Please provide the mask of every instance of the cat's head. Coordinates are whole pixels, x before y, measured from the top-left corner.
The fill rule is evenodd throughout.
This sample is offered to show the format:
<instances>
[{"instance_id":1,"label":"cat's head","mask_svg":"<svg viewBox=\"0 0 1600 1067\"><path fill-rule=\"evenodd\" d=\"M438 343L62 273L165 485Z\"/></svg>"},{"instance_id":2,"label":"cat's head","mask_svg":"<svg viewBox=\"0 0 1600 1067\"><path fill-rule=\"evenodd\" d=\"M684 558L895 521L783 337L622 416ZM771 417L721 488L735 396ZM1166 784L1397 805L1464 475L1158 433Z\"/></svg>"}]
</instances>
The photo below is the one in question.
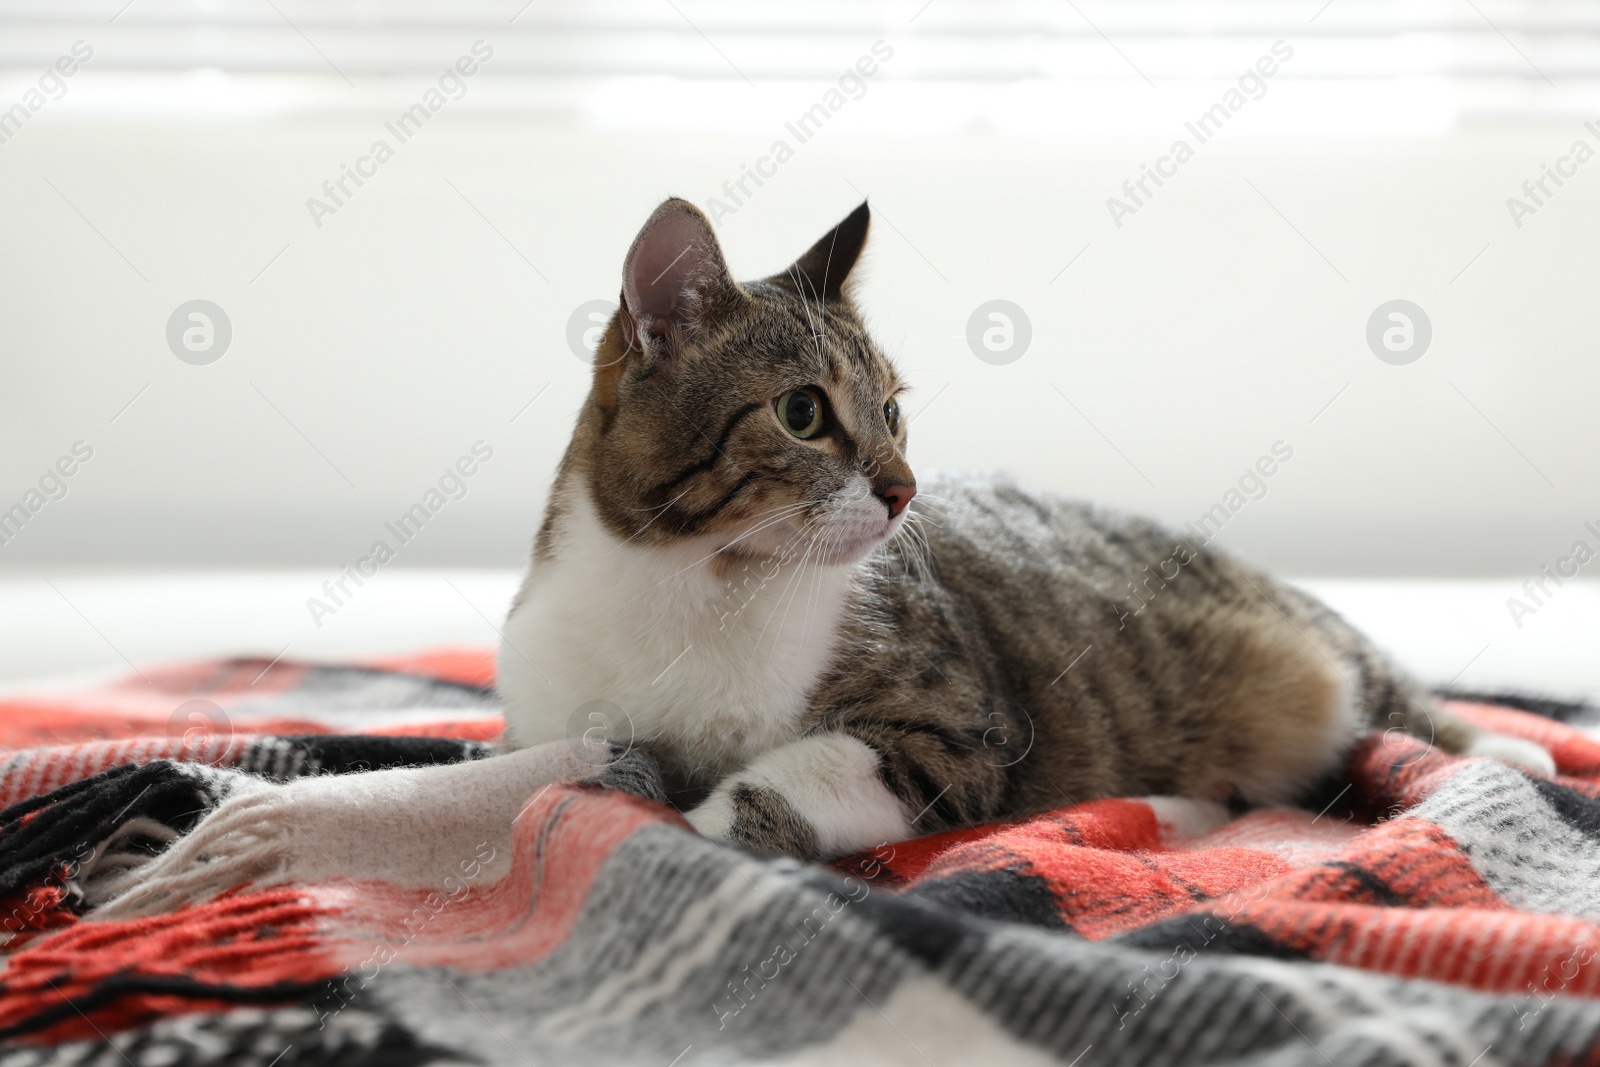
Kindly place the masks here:
<instances>
[{"instance_id":1,"label":"cat's head","mask_svg":"<svg viewBox=\"0 0 1600 1067\"><path fill-rule=\"evenodd\" d=\"M733 280L707 218L687 200L670 199L656 209L637 236L624 262L621 302L596 353L594 381L574 445L599 515L613 533L636 544L683 544L728 558L786 556L834 564L855 562L899 530L916 485L905 456L906 424L898 399L903 383L866 331L845 286L865 244L870 216L865 202L780 275L741 284Z\"/></svg>"}]
</instances>

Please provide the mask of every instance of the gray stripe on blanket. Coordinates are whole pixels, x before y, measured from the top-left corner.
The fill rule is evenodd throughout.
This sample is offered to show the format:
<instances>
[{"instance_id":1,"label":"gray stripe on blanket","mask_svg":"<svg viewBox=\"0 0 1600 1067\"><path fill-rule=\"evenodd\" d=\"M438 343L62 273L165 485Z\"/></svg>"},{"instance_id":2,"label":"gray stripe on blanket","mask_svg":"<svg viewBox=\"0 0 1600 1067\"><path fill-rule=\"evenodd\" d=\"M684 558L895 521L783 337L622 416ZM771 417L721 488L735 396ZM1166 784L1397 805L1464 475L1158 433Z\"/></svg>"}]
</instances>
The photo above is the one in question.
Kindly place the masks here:
<instances>
[{"instance_id":1,"label":"gray stripe on blanket","mask_svg":"<svg viewBox=\"0 0 1600 1067\"><path fill-rule=\"evenodd\" d=\"M1600 841L1552 807L1549 790L1541 788L1525 773L1493 760L1474 760L1461 767L1440 790L1404 814L1437 824L1454 838L1485 882L1500 896L1520 911L1600 918ZM1570 803L1592 806L1594 802L1572 795Z\"/></svg>"},{"instance_id":2,"label":"gray stripe on blanket","mask_svg":"<svg viewBox=\"0 0 1600 1067\"><path fill-rule=\"evenodd\" d=\"M465 1048L496 1063L524 1052L536 1062L636 1062L661 1054L663 1066L691 1044L741 1061L791 1052L845 1026L865 1004L843 975L870 997L887 997L913 963L859 916L843 894L830 895L794 861L756 861L670 827L646 827L637 832L606 861L570 940L538 966L481 974L397 967L379 976L372 991L385 1013L413 1021L429 1041ZM478 1011L492 1019L499 1033L482 1026Z\"/></svg>"},{"instance_id":3,"label":"gray stripe on blanket","mask_svg":"<svg viewBox=\"0 0 1600 1067\"><path fill-rule=\"evenodd\" d=\"M1029 1045L1040 1062L1107 1064L1437 1065L1547 1063L1560 1051L1578 1053L1600 1039L1600 1005L1569 999L1497 998L1429 982L1394 979L1330 965L1204 955L1173 967L1165 954L937 913L861 882L831 881L791 863L739 857L670 827L647 827L634 835L606 861L571 939L538 965L488 974L393 966L370 986L374 1010L412 1024L427 1042L468 1051L492 1063L640 1063L694 1065L799 1057L806 1062L1011 1062ZM929 986L949 992L943 1015L967 1035L993 1028L982 1056L938 1033L939 1019L918 1019L915 1001L930 1000Z\"/></svg>"}]
</instances>

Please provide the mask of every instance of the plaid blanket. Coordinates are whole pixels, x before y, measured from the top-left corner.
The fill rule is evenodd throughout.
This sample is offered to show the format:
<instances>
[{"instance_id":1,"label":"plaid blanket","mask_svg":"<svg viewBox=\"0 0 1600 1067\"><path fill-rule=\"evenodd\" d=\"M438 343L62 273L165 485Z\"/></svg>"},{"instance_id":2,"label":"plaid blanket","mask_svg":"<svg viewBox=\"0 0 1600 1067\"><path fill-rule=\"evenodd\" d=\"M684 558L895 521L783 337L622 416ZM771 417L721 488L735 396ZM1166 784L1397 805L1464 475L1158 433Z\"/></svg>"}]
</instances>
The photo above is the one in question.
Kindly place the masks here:
<instances>
[{"instance_id":1,"label":"plaid blanket","mask_svg":"<svg viewBox=\"0 0 1600 1067\"><path fill-rule=\"evenodd\" d=\"M823 867L743 854L700 838L663 803L644 763L606 781L579 781L569 753L532 751L485 761L499 732L488 651L457 650L353 667L234 660L158 671L101 690L0 702L0 953L0 1064L642 1064L671 1067L719 1063L1442 1065L1600 1064L1600 756L1590 708L1552 702L1456 699L1455 710L1494 729L1545 743L1560 769L1547 781L1494 762L1454 758L1404 737L1373 735L1351 753L1345 783L1311 809L1226 813L1198 802L1111 800L1076 805L1026 820L899 842Z\"/></svg>"}]
</instances>

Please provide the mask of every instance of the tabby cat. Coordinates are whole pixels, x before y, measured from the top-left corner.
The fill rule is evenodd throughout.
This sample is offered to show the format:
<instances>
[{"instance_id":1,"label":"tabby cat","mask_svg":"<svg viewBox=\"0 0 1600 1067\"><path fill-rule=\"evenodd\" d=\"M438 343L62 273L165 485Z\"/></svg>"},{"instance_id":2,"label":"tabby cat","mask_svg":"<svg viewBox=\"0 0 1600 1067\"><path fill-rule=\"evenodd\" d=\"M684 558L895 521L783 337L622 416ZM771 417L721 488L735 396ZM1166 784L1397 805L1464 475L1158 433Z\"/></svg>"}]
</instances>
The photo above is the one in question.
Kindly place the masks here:
<instances>
[{"instance_id":1,"label":"tabby cat","mask_svg":"<svg viewBox=\"0 0 1600 1067\"><path fill-rule=\"evenodd\" d=\"M735 283L706 217L686 200L670 199L651 215L625 257L620 305L596 352L592 386L557 474L528 573L507 619L498 666L510 740L519 747L570 737L588 724L584 708L605 707L622 740L658 761L689 821L707 836L771 853L824 859L885 842L1106 796L1164 794L1262 805L1292 801L1332 772L1361 731L1398 728L1454 752L1490 754L1548 772L1551 759L1538 745L1481 733L1448 713L1349 624L1308 595L1156 525L978 477L916 478L908 462L902 379L865 330L847 284L867 238L870 211L863 203L782 274ZM1121 606L1131 581L1143 585L1149 603L1134 617ZM1156 561L1180 560L1173 577L1152 577Z\"/></svg>"}]
</instances>

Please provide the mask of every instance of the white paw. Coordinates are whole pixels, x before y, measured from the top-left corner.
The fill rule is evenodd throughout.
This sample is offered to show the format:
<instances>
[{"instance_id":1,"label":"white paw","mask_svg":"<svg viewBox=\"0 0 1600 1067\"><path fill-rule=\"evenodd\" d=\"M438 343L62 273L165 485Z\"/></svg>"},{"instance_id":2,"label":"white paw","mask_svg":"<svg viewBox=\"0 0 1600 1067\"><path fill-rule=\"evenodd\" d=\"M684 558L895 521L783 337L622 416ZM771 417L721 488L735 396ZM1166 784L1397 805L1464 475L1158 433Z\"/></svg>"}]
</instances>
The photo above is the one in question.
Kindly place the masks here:
<instances>
[{"instance_id":1,"label":"white paw","mask_svg":"<svg viewBox=\"0 0 1600 1067\"><path fill-rule=\"evenodd\" d=\"M704 836L713 840L724 841L728 839L734 817L734 810L727 788L720 788L684 816L691 825Z\"/></svg>"},{"instance_id":2,"label":"white paw","mask_svg":"<svg viewBox=\"0 0 1600 1067\"><path fill-rule=\"evenodd\" d=\"M878 774L879 754L858 740L842 734L824 733L805 737L767 751L733 777L725 781L701 804L684 817L708 839L730 840L738 813L731 797L737 787L748 786L775 794L814 833L820 855L834 857L911 836L912 828L897 797L883 784Z\"/></svg>"},{"instance_id":3,"label":"white paw","mask_svg":"<svg viewBox=\"0 0 1600 1067\"><path fill-rule=\"evenodd\" d=\"M1233 817L1224 805L1212 801L1192 798L1165 796L1147 796L1140 799L1150 807L1155 814L1163 843L1178 839L1199 837L1228 823Z\"/></svg>"},{"instance_id":4,"label":"white paw","mask_svg":"<svg viewBox=\"0 0 1600 1067\"><path fill-rule=\"evenodd\" d=\"M1553 776L1556 771L1554 760L1547 749L1533 741L1487 731L1481 731L1468 749L1467 755L1496 759L1516 767L1544 776Z\"/></svg>"}]
</instances>

